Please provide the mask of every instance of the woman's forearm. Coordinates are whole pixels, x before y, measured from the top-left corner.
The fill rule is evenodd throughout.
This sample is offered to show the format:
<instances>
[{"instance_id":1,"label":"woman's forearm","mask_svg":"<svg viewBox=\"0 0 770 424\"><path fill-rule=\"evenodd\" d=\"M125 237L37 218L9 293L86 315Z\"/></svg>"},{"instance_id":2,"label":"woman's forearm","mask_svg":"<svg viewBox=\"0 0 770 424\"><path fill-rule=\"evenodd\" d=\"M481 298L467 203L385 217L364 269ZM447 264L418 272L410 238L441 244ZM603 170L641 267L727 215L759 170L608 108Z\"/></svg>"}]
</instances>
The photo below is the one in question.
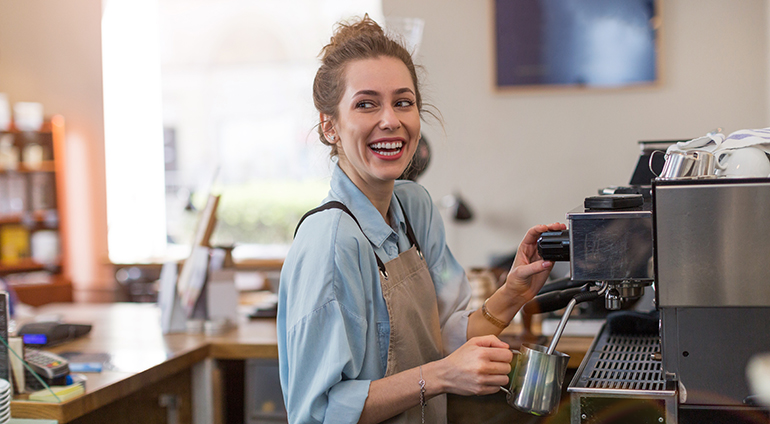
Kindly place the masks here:
<instances>
[{"instance_id":1,"label":"woman's forearm","mask_svg":"<svg viewBox=\"0 0 770 424\"><path fill-rule=\"evenodd\" d=\"M425 364L420 367L410 369L370 383L368 395L359 422L364 423L375 423L385 420L420 404L420 370L425 383L424 400L443 393L452 393L462 395L483 395L497 392L501 386L507 383L510 370L510 362L513 356L507 345L493 336L473 338L445 358Z\"/></svg>"},{"instance_id":2,"label":"woman's forearm","mask_svg":"<svg viewBox=\"0 0 770 424\"><path fill-rule=\"evenodd\" d=\"M370 383L369 392L360 418L358 423L378 423L401 413L420 404L421 395L420 374L420 368L416 367L381 379L375 380ZM443 386L440 370L441 365L439 360L422 366L422 378L425 382L425 387L424 399L427 400L446 391Z\"/></svg>"},{"instance_id":3,"label":"woman's forearm","mask_svg":"<svg viewBox=\"0 0 770 424\"><path fill-rule=\"evenodd\" d=\"M517 297L505 292L505 285L499 289L487 300L486 305L487 312L496 319L506 324L510 322L525 303L524 299ZM504 329L494 324L482 314L481 308L473 312L468 318L467 337L469 339L479 336L488 335L499 335Z\"/></svg>"}]
</instances>

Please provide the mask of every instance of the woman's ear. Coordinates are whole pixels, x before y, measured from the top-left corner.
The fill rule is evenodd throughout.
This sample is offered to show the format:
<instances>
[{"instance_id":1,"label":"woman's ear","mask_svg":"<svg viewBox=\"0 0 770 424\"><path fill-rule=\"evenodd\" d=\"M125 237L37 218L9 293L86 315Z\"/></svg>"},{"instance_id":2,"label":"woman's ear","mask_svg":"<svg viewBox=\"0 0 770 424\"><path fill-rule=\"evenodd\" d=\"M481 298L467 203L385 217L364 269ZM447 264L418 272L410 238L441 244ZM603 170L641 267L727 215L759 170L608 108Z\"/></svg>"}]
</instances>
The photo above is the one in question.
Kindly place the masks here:
<instances>
[{"instance_id":1,"label":"woman's ear","mask_svg":"<svg viewBox=\"0 0 770 424\"><path fill-rule=\"evenodd\" d=\"M334 127L333 123L332 118L328 115L321 113L320 116L320 124L324 135L327 141L331 144L335 144L338 140L338 136Z\"/></svg>"}]
</instances>

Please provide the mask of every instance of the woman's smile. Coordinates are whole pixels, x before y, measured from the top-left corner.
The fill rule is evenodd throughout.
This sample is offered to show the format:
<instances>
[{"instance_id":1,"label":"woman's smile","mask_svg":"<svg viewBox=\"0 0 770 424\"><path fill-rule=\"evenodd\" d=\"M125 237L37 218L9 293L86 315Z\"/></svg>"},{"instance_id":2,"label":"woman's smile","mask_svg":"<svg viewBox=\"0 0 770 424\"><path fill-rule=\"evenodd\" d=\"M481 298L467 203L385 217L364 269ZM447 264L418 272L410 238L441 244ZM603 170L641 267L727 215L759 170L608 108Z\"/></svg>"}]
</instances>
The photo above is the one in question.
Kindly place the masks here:
<instances>
[{"instance_id":1,"label":"woman's smile","mask_svg":"<svg viewBox=\"0 0 770 424\"><path fill-rule=\"evenodd\" d=\"M404 143L402 139L389 139L385 140L378 140L368 145L374 155L379 157L384 160L396 160L402 156Z\"/></svg>"}]
</instances>

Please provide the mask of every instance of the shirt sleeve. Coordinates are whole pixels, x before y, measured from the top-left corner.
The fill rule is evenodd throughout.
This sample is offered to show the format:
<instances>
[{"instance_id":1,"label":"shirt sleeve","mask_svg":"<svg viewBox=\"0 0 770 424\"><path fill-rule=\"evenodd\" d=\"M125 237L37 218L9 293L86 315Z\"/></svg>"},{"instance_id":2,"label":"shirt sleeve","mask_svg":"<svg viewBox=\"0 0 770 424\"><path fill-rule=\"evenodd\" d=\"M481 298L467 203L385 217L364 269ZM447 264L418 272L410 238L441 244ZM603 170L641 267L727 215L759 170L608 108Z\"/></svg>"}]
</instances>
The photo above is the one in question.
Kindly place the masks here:
<instances>
[{"instance_id":1,"label":"shirt sleeve","mask_svg":"<svg viewBox=\"0 0 770 424\"><path fill-rule=\"evenodd\" d=\"M287 349L289 364L288 377L291 382L286 388L287 409L290 422L315 423L354 423L358 421L368 394L370 381L352 379L360 371L360 361L355 358L363 356L361 352L356 352L356 343L349 340L365 332L366 324L345 311L337 301L331 301L315 311L289 330L287 336Z\"/></svg>"},{"instance_id":2,"label":"shirt sleeve","mask_svg":"<svg viewBox=\"0 0 770 424\"><path fill-rule=\"evenodd\" d=\"M351 220L345 220L345 225L339 224L341 211L321 212L308 218L290 251L281 274L277 323L280 373L284 398L290 423L356 423L360 417L368 393L371 380L366 360L373 343L366 310L368 292L364 293L362 281L364 276L376 272L376 266L358 245L366 240L348 239L346 243L336 243L337 226L354 228L356 224Z\"/></svg>"}]
</instances>

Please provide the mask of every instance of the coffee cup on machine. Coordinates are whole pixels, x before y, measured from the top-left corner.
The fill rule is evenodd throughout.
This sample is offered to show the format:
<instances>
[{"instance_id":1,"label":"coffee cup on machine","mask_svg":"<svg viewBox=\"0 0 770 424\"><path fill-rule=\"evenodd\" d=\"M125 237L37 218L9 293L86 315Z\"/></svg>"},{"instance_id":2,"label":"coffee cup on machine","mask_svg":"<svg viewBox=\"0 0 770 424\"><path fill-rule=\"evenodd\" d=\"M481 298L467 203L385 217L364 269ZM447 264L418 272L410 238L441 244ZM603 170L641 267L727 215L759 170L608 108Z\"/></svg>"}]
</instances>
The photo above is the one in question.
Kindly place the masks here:
<instances>
[{"instance_id":1,"label":"coffee cup on machine","mask_svg":"<svg viewBox=\"0 0 770 424\"><path fill-rule=\"evenodd\" d=\"M716 153L718 168L716 174L720 176L733 177L766 177L770 176L770 161L764 150L754 147L745 147L736 149L723 150Z\"/></svg>"},{"instance_id":2,"label":"coffee cup on machine","mask_svg":"<svg viewBox=\"0 0 770 424\"><path fill-rule=\"evenodd\" d=\"M506 394L507 403L516 409L523 412L538 416L551 415L557 410L561 399L561 393L570 356L558 351L548 352L549 348L541 345L522 343L520 350L511 349L515 356L511 364L512 369L509 375L509 383L507 387L500 387Z\"/></svg>"}]
</instances>

